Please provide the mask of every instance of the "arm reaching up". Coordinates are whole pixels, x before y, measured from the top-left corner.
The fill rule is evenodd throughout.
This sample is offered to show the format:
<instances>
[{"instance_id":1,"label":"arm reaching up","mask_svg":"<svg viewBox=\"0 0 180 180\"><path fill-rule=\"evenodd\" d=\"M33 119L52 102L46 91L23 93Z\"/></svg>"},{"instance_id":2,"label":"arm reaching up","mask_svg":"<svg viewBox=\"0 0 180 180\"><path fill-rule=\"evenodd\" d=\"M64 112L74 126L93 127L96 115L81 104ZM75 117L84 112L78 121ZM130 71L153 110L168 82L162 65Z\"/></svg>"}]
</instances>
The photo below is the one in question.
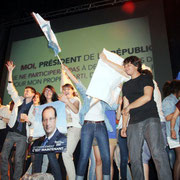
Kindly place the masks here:
<instances>
[{"instance_id":1,"label":"arm reaching up","mask_svg":"<svg viewBox=\"0 0 180 180\"><path fill-rule=\"evenodd\" d=\"M73 82L73 83L77 84L75 83L78 83L78 80L76 78L71 72L68 68L68 67L62 64L61 65L62 69L65 71L68 76Z\"/></svg>"},{"instance_id":2,"label":"arm reaching up","mask_svg":"<svg viewBox=\"0 0 180 180\"><path fill-rule=\"evenodd\" d=\"M103 52L100 54L100 59L105 63L115 70L119 73L127 78L129 78L129 77L125 71L124 72L124 67L109 60Z\"/></svg>"},{"instance_id":3,"label":"arm reaching up","mask_svg":"<svg viewBox=\"0 0 180 180\"><path fill-rule=\"evenodd\" d=\"M5 64L8 70L8 82L12 82L13 81L12 77L12 73L15 67L15 64L14 66L13 61L7 61L7 64Z\"/></svg>"},{"instance_id":4,"label":"arm reaching up","mask_svg":"<svg viewBox=\"0 0 180 180\"><path fill-rule=\"evenodd\" d=\"M21 99L20 98L16 89L14 86L13 82L13 78L12 77L13 71L15 67L14 63L12 62L14 61L7 61L7 63L5 64L7 68L8 72L8 87L7 85L8 94L11 95L12 100L16 103L17 102Z\"/></svg>"}]
</instances>

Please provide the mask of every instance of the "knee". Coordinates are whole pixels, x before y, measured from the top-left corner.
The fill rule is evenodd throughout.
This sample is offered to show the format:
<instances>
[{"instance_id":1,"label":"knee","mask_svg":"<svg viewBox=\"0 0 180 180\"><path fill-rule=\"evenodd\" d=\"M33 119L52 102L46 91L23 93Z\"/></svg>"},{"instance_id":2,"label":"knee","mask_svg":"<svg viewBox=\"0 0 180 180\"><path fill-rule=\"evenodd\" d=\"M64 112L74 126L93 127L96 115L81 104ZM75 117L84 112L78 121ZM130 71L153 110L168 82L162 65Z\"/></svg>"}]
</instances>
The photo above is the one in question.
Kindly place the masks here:
<instances>
[{"instance_id":1,"label":"knee","mask_svg":"<svg viewBox=\"0 0 180 180\"><path fill-rule=\"evenodd\" d=\"M134 157L130 158L131 165L132 164L142 164L142 158L141 157L137 158L138 157Z\"/></svg>"},{"instance_id":2,"label":"knee","mask_svg":"<svg viewBox=\"0 0 180 180\"><path fill-rule=\"evenodd\" d=\"M100 159L96 159L96 166L101 166L102 164L102 160Z\"/></svg>"}]
</instances>

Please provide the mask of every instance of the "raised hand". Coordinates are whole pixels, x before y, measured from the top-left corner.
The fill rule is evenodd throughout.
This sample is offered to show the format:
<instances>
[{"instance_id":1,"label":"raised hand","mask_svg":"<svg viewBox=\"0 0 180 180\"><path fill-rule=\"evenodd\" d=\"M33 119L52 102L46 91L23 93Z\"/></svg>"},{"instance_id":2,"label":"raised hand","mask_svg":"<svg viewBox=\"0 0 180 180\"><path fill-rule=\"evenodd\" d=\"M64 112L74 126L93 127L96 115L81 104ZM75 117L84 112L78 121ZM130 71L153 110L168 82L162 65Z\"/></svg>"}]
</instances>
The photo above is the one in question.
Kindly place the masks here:
<instances>
[{"instance_id":1,"label":"raised hand","mask_svg":"<svg viewBox=\"0 0 180 180\"><path fill-rule=\"evenodd\" d=\"M60 94L62 95L59 95L58 99L63 102L65 103L69 102L68 101L67 95L66 97L64 94Z\"/></svg>"},{"instance_id":2,"label":"raised hand","mask_svg":"<svg viewBox=\"0 0 180 180\"><path fill-rule=\"evenodd\" d=\"M12 72L15 67L15 64L14 66L13 61L7 61L7 63L5 64L9 72Z\"/></svg>"},{"instance_id":3,"label":"raised hand","mask_svg":"<svg viewBox=\"0 0 180 180\"><path fill-rule=\"evenodd\" d=\"M102 52L99 57L100 57L101 60L106 61L107 59L106 55Z\"/></svg>"}]
</instances>

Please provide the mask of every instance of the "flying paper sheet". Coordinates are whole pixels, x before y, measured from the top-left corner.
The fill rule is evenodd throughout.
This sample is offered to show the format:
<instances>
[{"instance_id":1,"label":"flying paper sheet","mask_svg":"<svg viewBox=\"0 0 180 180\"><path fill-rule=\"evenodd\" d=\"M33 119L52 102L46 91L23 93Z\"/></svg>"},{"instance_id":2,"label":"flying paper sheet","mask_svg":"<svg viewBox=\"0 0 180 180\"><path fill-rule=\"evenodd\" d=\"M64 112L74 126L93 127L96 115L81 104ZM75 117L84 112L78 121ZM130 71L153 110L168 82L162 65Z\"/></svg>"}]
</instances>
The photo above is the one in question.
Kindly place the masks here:
<instances>
[{"instance_id":1,"label":"flying paper sheet","mask_svg":"<svg viewBox=\"0 0 180 180\"><path fill-rule=\"evenodd\" d=\"M128 81L130 78L131 77L128 78L122 75L111 67L105 63L100 59L99 59L98 63L94 72L91 80L86 93L88 95L99 99L104 101L110 105L111 107L113 103L115 103L118 97L121 90L119 86L121 84L124 82ZM113 62L119 65L123 65L123 61L124 59L118 55L109 51L105 49L103 49L103 51L107 58L108 59Z\"/></svg>"}]
</instances>

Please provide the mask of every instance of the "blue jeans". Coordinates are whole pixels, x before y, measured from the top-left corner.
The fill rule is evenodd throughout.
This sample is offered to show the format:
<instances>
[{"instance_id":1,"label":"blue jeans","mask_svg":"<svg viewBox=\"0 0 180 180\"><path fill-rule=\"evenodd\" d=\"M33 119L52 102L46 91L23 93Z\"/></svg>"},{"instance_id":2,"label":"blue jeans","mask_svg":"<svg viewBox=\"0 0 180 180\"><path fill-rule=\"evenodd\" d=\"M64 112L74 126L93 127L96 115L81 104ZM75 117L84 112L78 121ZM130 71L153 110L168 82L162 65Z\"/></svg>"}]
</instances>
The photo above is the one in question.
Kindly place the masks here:
<instances>
[{"instance_id":1,"label":"blue jeans","mask_svg":"<svg viewBox=\"0 0 180 180\"><path fill-rule=\"evenodd\" d=\"M128 158L128 151L127 142L127 138L121 137L121 130L120 128L118 136L118 140L120 151L120 167L121 179L125 179L127 178L127 174Z\"/></svg>"},{"instance_id":2,"label":"blue jeans","mask_svg":"<svg viewBox=\"0 0 180 180\"><path fill-rule=\"evenodd\" d=\"M143 166L142 161L142 148L144 141L145 139L148 145L154 162L157 170L158 178L160 180L169 179L167 180L172 180L172 174L169 163L167 153L165 150L165 146L163 137L161 129L161 126L159 118L149 118L141 122L134 124L130 124L128 127L127 136L128 148L130 155L132 174L134 180L144 180Z\"/></svg>"},{"instance_id":3,"label":"blue jeans","mask_svg":"<svg viewBox=\"0 0 180 180\"><path fill-rule=\"evenodd\" d=\"M59 163L56 157L56 153L52 152L53 153L47 153L47 154L49 161L51 172L54 177L55 180L60 180L62 179L60 167ZM41 172L43 159L43 154L35 154L33 164L33 173L37 173Z\"/></svg>"},{"instance_id":4,"label":"blue jeans","mask_svg":"<svg viewBox=\"0 0 180 180\"><path fill-rule=\"evenodd\" d=\"M173 171L173 169L174 165L176 156L175 153L174 149L170 149L167 145L166 150L167 151L170 163L170 166Z\"/></svg>"},{"instance_id":5,"label":"blue jeans","mask_svg":"<svg viewBox=\"0 0 180 180\"><path fill-rule=\"evenodd\" d=\"M95 169L96 166L95 157L94 153L93 148L92 148L90 156L90 165L88 175L88 179L91 180L96 180L96 176Z\"/></svg>"},{"instance_id":6,"label":"blue jeans","mask_svg":"<svg viewBox=\"0 0 180 180\"><path fill-rule=\"evenodd\" d=\"M98 143L98 146L99 148L102 161L102 167L103 175L107 175L110 176L110 156L109 143L107 129L104 122L98 123L85 122L83 126L82 125L81 136L81 142L80 157L78 162L77 171L77 176L83 177L85 173L88 161L92 148L92 144L94 137L95 137Z\"/></svg>"}]
</instances>

